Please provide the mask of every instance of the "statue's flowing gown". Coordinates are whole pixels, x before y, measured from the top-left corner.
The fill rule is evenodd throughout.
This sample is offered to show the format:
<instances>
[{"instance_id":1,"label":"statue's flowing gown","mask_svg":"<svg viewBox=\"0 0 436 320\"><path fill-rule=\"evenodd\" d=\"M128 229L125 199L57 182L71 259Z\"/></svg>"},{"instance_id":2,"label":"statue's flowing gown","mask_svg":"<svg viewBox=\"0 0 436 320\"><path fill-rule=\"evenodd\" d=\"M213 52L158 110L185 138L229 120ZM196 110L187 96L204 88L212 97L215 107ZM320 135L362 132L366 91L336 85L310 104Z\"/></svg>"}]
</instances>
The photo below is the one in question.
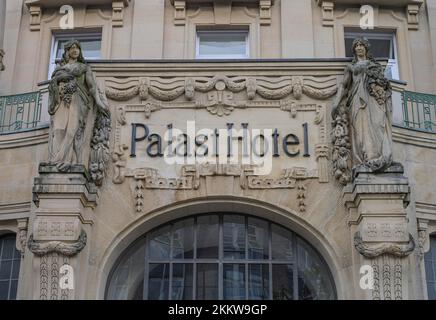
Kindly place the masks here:
<instances>
[{"instance_id":1,"label":"statue's flowing gown","mask_svg":"<svg viewBox=\"0 0 436 320\"><path fill-rule=\"evenodd\" d=\"M350 80L352 79L351 88L349 89L347 105L350 109L351 135L353 159L353 163L357 165L362 164L369 166L372 170L377 170L391 163L392 159L392 141L391 112L392 108L391 99L386 99L385 103L379 104L375 98L370 94L367 87L368 79L368 68L371 62L367 60L360 61L348 67L347 71L351 73Z\"/></svg>"},{"instance_id":2,"label":"statue's flowing gown","mask_svg":"<svg viewBox=\"0 0 436 320\"><path fill-rule=\"evenodd\" d=\"M51 121L51 137L49 162L56 165L60 168L66 168L73 164L84 164L83 146L85 141L89 141L89 138L92 133L92 113L88 112L93 108L94 101L89 92L87 80L91 79L94 80L92 76L87 77L87 73L92 71L89 67L82 63L74 63L58 67L54 72L50 89L56 97L53 101L50 101L49 112L52 116ZM65 78L65 75L73 75L73 80L58 82L56 78Z\"/></svg>"}]
</instances>

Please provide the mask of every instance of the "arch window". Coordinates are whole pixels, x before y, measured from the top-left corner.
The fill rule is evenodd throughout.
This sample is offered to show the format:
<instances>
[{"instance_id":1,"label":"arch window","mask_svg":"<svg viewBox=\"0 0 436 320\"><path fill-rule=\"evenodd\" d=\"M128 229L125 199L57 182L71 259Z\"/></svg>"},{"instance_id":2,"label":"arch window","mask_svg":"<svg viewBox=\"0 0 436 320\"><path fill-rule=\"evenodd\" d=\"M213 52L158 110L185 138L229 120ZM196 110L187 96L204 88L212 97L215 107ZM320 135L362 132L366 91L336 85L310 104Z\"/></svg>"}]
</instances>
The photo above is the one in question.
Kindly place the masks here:
<instances>
[{"instance_id":1,"label":"arch window","mask_svg":"<svg viewBox=\"0 0 436 320\"><path fill-rule=\"evenodd\" d=\"M320 255L303 239L289 230L269 221L246 215L232 214L209 214L186 218L170 223L153 230L131 246L119 260L110 275L105 298L112 299L190 300L296 300L335 299L336 295L333 281L326 264Z\"/></svg>"}]
</instances>

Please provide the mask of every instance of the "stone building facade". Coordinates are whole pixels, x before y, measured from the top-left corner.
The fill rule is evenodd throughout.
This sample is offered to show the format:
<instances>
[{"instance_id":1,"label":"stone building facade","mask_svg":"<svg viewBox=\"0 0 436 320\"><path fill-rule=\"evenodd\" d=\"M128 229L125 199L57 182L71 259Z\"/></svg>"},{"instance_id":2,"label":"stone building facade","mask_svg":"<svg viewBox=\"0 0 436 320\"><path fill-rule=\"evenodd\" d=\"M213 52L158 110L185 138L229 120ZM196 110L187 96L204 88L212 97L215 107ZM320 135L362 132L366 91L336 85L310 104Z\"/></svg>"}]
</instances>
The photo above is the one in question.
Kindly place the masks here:
<instances>
[{"instance_id":1,"label":"stone building facade","mask_svg":"<svg viewBox=\"0 0 436 320\"><path fill-rule=\"evenodd\" d=\"M75 0L65 7L63 1L39 0L0 0L0 298L5 299L436 299L436 198L434 173L436 156L436 0L369 1L365 7L355 0L223 0ZM381 172L350 170L350 180L336 180L335 135L337 131L331 115L335 98L351 60L349 48L354 38L362 36L370 40L374 56L384 67L392 89L392 131L394 164ZM51 76L70 39L77 39L97 85L94 98L108 104L109 119L101 126L94 108L83 125L92 137L83 144L84 163L73 164L63 171L50 162L49 146L55 134L55 119L48 114L52 101ZM208 155L226 148L223 158L213 155L212 161L200 163L196 158L180 163L165 154L168 131L179 129L196 139L182 142L197 151L202 128L211 130L214 137ZM233 130L250 135L269 142L271 157L260 168L237 158L230 161L230 144L216 134ZM361 29L362 19L373 23L373 29ZM245 141L242 137L234 145L243 150Z\"/></svg>"}]
</instances>

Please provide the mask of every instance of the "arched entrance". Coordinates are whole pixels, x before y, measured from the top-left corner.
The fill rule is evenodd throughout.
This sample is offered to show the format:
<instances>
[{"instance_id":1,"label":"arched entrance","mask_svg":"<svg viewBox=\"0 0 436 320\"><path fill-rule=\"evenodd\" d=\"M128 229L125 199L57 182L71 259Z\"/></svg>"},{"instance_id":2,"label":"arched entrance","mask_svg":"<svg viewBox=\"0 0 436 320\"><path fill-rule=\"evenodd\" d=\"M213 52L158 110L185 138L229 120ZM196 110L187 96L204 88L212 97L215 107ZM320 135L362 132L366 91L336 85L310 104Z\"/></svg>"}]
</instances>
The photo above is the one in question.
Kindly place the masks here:
<instances>
[{"instance_id":1,"label":"arched entrance","mask_svg":"<svg viewBox=\"0 0 436 320\"><path fill-rule=\"evenodd\" d=\"M231 210L229 206L226 212L206 213L191 211L191 215L184 213L182 218L175 216L173 220L169 220L149 230L125 249L113 265L107 279L105 294L105 299L202 299L335 299L337 295L335 285L327 263L312 245L297 233L288 229L286 225L270 220L266 211L261 215L256 209L249 213L238 210ZM231 206L235 209L239 206Z\"/></svg>"}]
</instances>

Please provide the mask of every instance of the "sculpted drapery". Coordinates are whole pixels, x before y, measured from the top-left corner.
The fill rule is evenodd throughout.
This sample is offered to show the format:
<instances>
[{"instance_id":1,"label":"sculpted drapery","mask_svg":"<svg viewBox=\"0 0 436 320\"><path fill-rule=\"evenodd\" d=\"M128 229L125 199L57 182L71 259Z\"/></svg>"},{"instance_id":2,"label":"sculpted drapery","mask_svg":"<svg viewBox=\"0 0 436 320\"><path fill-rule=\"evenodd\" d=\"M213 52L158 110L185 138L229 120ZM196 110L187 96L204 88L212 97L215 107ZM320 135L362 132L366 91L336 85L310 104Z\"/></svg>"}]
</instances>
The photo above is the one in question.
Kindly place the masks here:
<instances>
[{"instance_id":1,"label":"sculpted drapery","mask_svg":"<svg viewBox=\"0 0 436 320\"><path fill-rule=\"evenodd\" d=\"M354 58L351 65L346 67L343 80L339 88L332 110L334 147L333 158L336 178L344 185L352 179L347 169L350 165L350 159L353 170L363 166L374 172L383 171L392 164L392 93L389 80L385 78L382 65L374 60L371 55L369 42L363 38L357 38L353 43Z\"/></svg>"},{"instance_id":2,"label":"sculpted drapery","mask_svg":"<svg viewBox=\"0 0 436 320\"><path fill-rule=\"evenodd\" d=\"M65 49L61 63L56 68L52 75L49 87L49 113L51 117L51 127L49 145L49 163L56 166L59 171L67 171L75 164L84 165L89 162L89 171L93 180L99 185L103 177L106 163L109 157L109 148L110 114L106 98L103 92L98 88L95 77L90 67L85 63L79 41L71 41L65 45Z\"/></svg>"}]
</instances>

